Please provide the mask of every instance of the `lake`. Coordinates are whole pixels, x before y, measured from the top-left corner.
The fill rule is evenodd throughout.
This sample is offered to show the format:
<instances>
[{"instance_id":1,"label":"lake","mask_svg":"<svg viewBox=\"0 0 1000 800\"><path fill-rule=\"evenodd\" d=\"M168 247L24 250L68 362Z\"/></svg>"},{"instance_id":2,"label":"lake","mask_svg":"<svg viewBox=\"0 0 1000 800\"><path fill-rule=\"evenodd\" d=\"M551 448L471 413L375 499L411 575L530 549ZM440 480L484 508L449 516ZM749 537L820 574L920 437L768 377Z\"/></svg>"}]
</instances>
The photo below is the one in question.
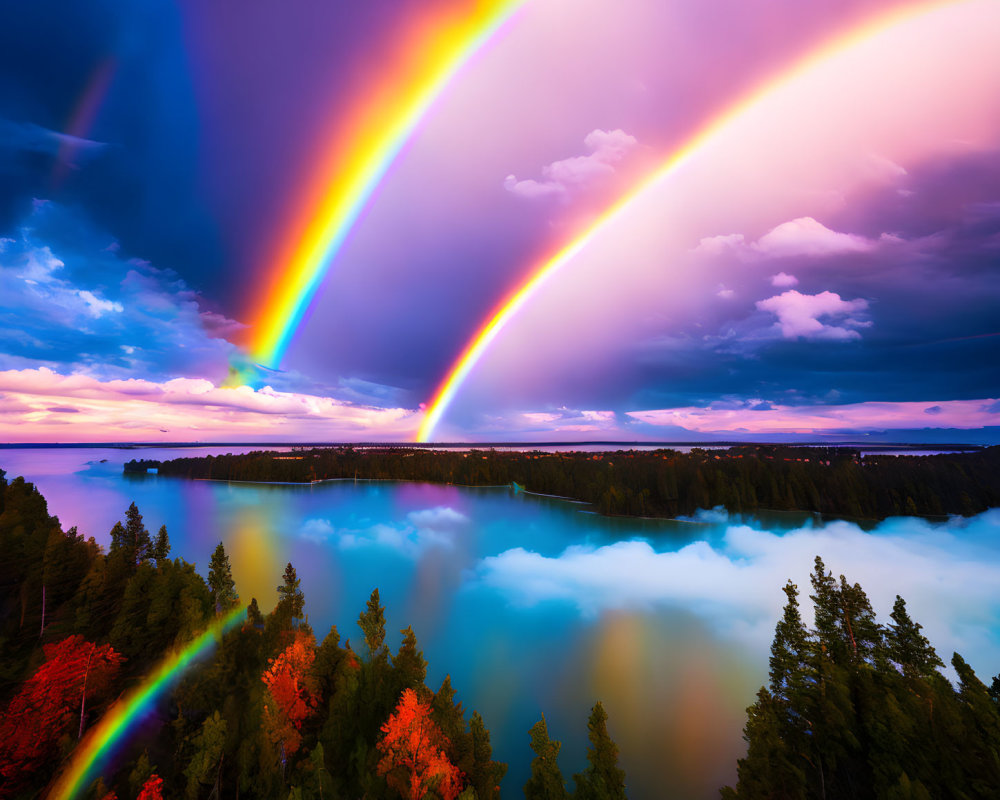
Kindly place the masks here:
<instances>
[{"instance_id":1,"label":"lake","mask_svg":"<svg viewBox=\"0 0 1000 800\"><path fill-rule=\"evenodd\" d=\"M0 449L0 468L34 481L61 522L107 545L109 530L134 499L152 533L166 523L174 556L184 557L205 574L212 549L224 542L242 601L256 597L263 610L272 608L285 563L291 561L301 577L308 618L320 639L334 623L344 638L361 639L355 622L374 586L380 588L393 650L399 643L398 629L412 625L428 663L428 684L435 689L448 672L466 711L480 710L491 733L495 758L511 763L503 794L517 797L529 771L528 729L544 712L551 736L564 742L559 762L567 779L585 766L586 720L593 702L602 700L609 714L609 729L619 746L632 800L715 798L720 785L734 780L746 708L767 676L768 647L784 596L780 587L791 577L806 592L813 557L820 553L834 572L861 582L884 621L898 592L946 661L957 648L987 683L1000 667L1000 511L943 522L899 518L868 526L790 514L761 514L736 520L716 509L686 520L603 518L581 504L497 488L469 488L413 483L346 481L309 485L241 484L122 474L122 463L133 458L159 459L255 449L231 447L204 449L144 448Z\"/></svg>"}]
</instances>

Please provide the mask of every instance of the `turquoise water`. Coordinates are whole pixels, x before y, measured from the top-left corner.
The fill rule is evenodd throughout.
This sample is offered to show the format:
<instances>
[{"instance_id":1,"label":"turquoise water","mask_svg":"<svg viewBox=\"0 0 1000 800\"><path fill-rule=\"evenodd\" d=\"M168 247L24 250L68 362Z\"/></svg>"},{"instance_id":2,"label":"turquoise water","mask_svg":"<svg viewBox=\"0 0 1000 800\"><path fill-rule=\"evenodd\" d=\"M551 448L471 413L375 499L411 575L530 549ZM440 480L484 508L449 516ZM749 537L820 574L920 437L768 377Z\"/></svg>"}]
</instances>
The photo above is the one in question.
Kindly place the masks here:
<instances>
[{"instance_id":1,"label":"turquoise water","mask_svg":"<svg viewBox=\"0 0 1000 800\"><path fill-rule=\"evenodd\" d=\"M1000 669L997 598L983 597L1000 576L1000 516L986 514L970 523L935 525L915 520L885 523L874 531L787 514L738 521L713 512L692 521L613 519L591 513L585 505L509 491L409 483L330 482L305 486L190 481L157 476L123 477L120 465L134 457L161 459L198 453L191 449L2 450L0 468L35 482L62 523L107 544L109 529L134 499L151 531L166 523L175 555L196 563L204 575L211 551L221 539L230 554L240 596L270 609L286 561L294 564L302 581L309 620L320 638L335 623L343 638L359 639L355 621L373 587L379 587L394 648L401 628L412 625L429 664L428 683L434 687L448 674L467 710L479 709L491 731L495 757L510 763L504 796L518 796L530 765L527 731L544 711L551 735L564 742L560 763L567 778L585 766L586 720L592 703L604 701L634 800L717 797L718 786L734 779L745 709L766 677L767 649L783 596L779 587L791 576L803 587L816 551L868 588L877 588L887 558L893 565L893 584L872 598L884 615L898 590L919 610L933 641L955 641L984 678Z\"/></svg>"}]
</instances>

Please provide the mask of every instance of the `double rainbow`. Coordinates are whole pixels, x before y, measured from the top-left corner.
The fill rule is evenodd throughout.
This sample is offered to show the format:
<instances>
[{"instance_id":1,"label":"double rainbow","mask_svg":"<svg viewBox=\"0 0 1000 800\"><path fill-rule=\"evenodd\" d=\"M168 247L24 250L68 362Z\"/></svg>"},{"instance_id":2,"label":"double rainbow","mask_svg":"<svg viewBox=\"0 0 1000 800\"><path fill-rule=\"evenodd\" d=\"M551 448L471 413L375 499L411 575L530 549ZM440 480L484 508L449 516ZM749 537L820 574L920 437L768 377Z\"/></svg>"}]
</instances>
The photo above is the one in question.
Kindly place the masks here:
<instances>
[{"instance_id":1,"label":"double rainbow","mask_svg":"<svg viewBox=\"0 0 1000 800\"><path fill-rule=\"evenodd\" d=\"M82 742L73 752L70 763L47 796L53 800L71 800L83 793L98 776L116 748L130 731L149 714L155 705L182 674L213 647L221 634L233 628L245 618L245 608L239 607L210 627L181 650L169 654L141 685L113 705L87 734Z\"/></svg>"},{"instance_id":2,"label":"double rainbow","mask_svg":"<svg viewBox=\"0 0 1000 800\"><path fill-rule=\"evenodd\" d=\"M265 288L251 349L255 361L268 368L277 368L328 270L384 177L436 102L466 66L501 30L528 0L476 0L474 11L446 16L427 16L409 31L407 41L394 53L395 62L385 70L385 86L365 86L365 100L337 118L334 133L324 141L324 152L310 162L312 185L304 192L299 209L286 227L287 238L276 250L271 284ZM401 74L408 77L402 86L397 79Z\"/></svg>"}]
</instances>

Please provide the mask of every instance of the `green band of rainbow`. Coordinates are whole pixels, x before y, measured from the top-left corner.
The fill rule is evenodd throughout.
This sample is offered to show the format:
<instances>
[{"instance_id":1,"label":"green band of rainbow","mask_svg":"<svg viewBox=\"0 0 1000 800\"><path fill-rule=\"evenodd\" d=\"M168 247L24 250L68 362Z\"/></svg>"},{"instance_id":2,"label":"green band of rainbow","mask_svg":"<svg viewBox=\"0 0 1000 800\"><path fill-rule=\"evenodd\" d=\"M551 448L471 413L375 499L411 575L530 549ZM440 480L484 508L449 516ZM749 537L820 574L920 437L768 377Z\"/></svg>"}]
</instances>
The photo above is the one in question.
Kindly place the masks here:
<instances>
[{"instance_id":1,"label":"green band of rainbow","mask_svg":"<svg viewBox=\"0 0 1000 800\"><path fill-rule=\"evenodd\" d=\"M491 0L476 4L479 8L456 25L454 31L433 44L424 55L423 72L408 79L414 82L396 92L398 104L369 136L357 136L336 159L318 157L316 163L330 163L329 174L319 176L325 184L317 204L304 209L291 224L290 241L285 242L274 266L276 279L264 300L256 325L252 353L257 362L269 368L277 368L328 270L383 179L437 101L475 55L488 44L528 0ZM342 117L366 116L346 110ZM334 150L342 144L335 141L331 146Z\"/></svg>"},{"instance_id":2,"label":"green band of rainbow","mask_svg":"<svg viewBox=\"0 0 1000 800\"><path fill-rule=\"evenodd\" d=\"M116 748L136 725L146 717L166 692L187 669L213 648L221 634L231 629L245 619L245 608L239 607L211 626L181 650L169 654L141 685L113 705L87 734L73 753L69 764L48 796L53 800L70 800L82 794L99 775Z\"/></svg>"},{"instance_id":3,"label":"green band of rainbow","mask_svg":"<svg viewBox=\"0 0 1000 800\"><path fill-rule=\"evenodd\" d=\"M630 212L655 189L663 185L686 164L706 151L731 127L750 115L775 93L847 50L892 29L896 25L921 18L953 5L973 5L969 0L929 0L870 20L847 34L818 48L775 78L730 106L721 114L691 137L589 226L550 257L530 270L530 277L497 305L470 339L437 389L416 436L416 442L429 442L438 424L472 370L507 325L554 275L569 263L597 237Z\"/></svg>"}]
</instances>

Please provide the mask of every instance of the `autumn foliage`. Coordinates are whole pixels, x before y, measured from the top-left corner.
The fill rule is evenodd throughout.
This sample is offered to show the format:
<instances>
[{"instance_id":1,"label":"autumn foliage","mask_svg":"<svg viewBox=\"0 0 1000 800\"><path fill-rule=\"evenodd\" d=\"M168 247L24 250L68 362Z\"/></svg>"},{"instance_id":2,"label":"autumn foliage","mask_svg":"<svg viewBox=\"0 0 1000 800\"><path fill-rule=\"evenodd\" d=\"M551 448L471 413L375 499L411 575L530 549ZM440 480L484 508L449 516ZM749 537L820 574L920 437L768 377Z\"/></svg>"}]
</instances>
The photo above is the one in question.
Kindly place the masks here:
<instances>
[{"instance_id":1,"label":"autumn foliage","mask_svg":"<svg viewBox=\"0 0 1000 800\"><path fill-rule=\"evenodd\" d=\"M383 754L378 766L378 773L386 778L388 784L408 800L421 800L427 797L439 796L443 800L453 800L461 793L463 773L448 760L445 750L450 742L431 718L431 707L429 703L421 703L413 689L405 689L395 711L381 727L384 737L378 742L378 749Z\"/></svg>"},{"instance_id":2,"label":"autumn foliage","mask_svg":"<svg viewBox=\"0 0 1000 800\"><path fill-rule=\"evenodd\" d=\"M163 786L163 780L158 775L154 773L145 781L136 800L163 800L163 796L162 792Z\"/></svg>"},{"instance_id":3,"label":"autumn foliage","mask_svg":"<svg viewBox=\"0 0 1000 800\"><path fill-rule=\"evenodd\" d=\"M124 658L109 645L96 646L76 634L59 642L44 645L45 661L25 683L0 717L0 775L4 780L0 795L15 791L20 780L51 760L62 737L71 734L75 740L79 724L84 693L88 703L106 694Z\"/></svg>"},{"instance_id":4,"label":"autumn foliage","mask_svg":"<svg viewBox=\"0 0 1000 800\"><path fill-rule=\"evenodd\" d=\"M301 744L300 730L303 722L317 707L319 700L318 687L310 672L315 658L315 639L311 633L300 630L295 633L292 643L274 659L269 660L270 667L264 672L262 679L267 687L264 714L264 724L268 737L277 747L282 748L285 756L290 756L298 750Z\"/></svg>"}]
</instances>

